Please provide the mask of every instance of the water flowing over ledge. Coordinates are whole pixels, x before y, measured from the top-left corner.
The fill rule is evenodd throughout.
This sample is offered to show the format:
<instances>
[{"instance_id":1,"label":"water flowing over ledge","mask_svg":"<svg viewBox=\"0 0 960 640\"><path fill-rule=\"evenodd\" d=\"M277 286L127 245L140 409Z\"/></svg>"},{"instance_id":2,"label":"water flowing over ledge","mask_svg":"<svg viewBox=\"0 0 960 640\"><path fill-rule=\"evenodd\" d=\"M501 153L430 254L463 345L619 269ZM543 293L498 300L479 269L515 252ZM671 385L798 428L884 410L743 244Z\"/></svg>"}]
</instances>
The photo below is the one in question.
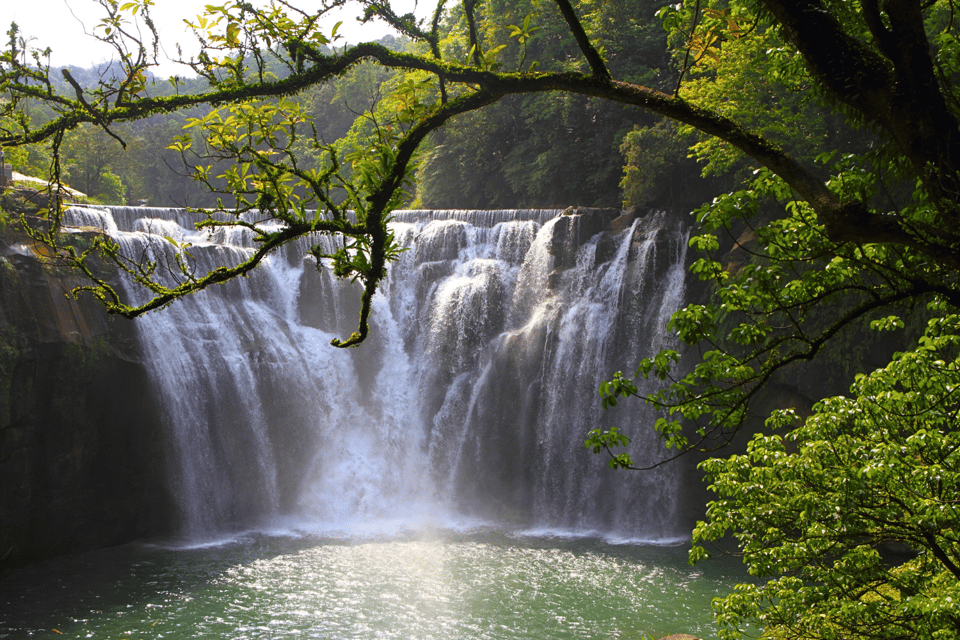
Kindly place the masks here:
<instances>
[{"instance_id":1,"label":"water flowing over ledge","mask_svg":"<svg viewBox=\"0 0 960 640\"><path fill-rule=\"evenodd\" d=\"M642 474L615 473L581 444L590 428L617 426L634 438L634 459L650 463L663 455L650 426L656 416L638 401L605 413L600 407L596 386L618 369L631 370L639 359L673 343L665 323L684 298L686 230L663 214L648 214L617 234L610 230L609 215L534 211L397 212L392 225L405 249L375 300L372 336L360 349L336 350L327 343L354 330L358 309L357 290L306 255L307 241L289 244L250 277L208 290L136 321L145 361L164 405L176 459L171 473L186 535L201 538L227 529L292 519L315 526L348 529L378 521L440 524L468 517L532 528L602 534L634 540L673 540L687 528L681 517L685 476L677 465ZM77 207L69 211L68 225L105 229L132 255L168 253L176 248L163 236L193 243L191 253L207 268L244 258L250 246L243 232L198 236L192 227L196 215L174 209Z\"/></svg>"}]
</instances>

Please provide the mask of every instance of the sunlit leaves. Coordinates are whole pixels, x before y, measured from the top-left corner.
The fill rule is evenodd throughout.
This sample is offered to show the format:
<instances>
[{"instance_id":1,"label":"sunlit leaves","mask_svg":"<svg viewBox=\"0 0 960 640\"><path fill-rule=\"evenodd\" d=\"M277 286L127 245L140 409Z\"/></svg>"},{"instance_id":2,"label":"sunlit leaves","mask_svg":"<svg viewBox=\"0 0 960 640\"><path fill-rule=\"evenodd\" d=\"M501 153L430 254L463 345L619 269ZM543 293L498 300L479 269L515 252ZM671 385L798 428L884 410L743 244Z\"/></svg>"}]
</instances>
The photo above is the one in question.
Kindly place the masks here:
<instances>
[{"instance_id":1,"label":"sunlit leaves","mask_svg":"<svg viewBox=\"0 0 960 640\"><path fill-rule=\"evenodd\" d=\"M891 331L904 328L904 322L897 316L887 316L887 317L872 321L870 324L871 329L879 331Z\"/></svg>"},{"instance_id":2,"label":"sunlit leaves","mask_svg":"<svg viewBox=\"0 0 960 640\"><path fill-rule=\"evenodd\" d=\"M501 44L492 47L486 51L482 51L477 45L472 45L467 55L468 60L477 60L480 68L492 71L500 70L501 64L497 61L500 53L506 48L506 44Z\"/></svg>"},{"instance_id":3,"label":"sunlit leaves","mask_svg":"<svg viewBox=\"0 0 960 640\"><path fill-rule=\"evenodd\" d=\"M626 398L637 395L638 388L633 381L623 376L622 372L616 372L611 380L602 382L599 389L599 393L602 399L602 405L605 410L618 404L618 397Z\"/></svg>"},{"instance_id":4,"label":"sunlit leaves","mask_svg":"<svg viewBox=\"0 0 960 640\"><path fill-rule=\"evenodd\" d=\"M411 74L401 80L394 89L391 99L396 101L397 120L401 123L408 124L420 120L433 106L425 99L433 93L434 85L433 80L428 77L417 77Z\"/></svg>"},{"instance_id":5,"label":"sunlit leaves","mask_svg":"<svg viewBox=\"0 0 960 640\"><path fill-rule=\"evenodd\" d=\"M769 171L758 170L748 188L723 194L696 213L703 229L690 243L701 254L690 270L711 285L710 302L690 305L674 314L669 327L700 356L686 373L672 365L661 371L667 386L644 399L668 414L655 425L667 445L717 452L743 428L749 411L763 387L809 359L817 364L801 371L824 377L834 374L823 367L847 366L861 357L844 351L844 333L895 332L896 339L920 324L925 311L933 315L923 336L883 368L857 376L848 396L825 398L808 418L788 408L775 412L748 444L746 453L708 459L701 464L715 497L694 533L693 562L709 556L708 544L734 534L751 574L767 582L744 585L714 604L723 639L741 637L747 624L759 625L773 638L840 638L952 637L960 626L960 501L960 442L955 425L960 414L960 369L954 268L910 248L882 243L833 242L814 208ZM936 205L925 186L918 183L909 201L889 195L890 184L901 190L913 181L902 160L881 145L861 154L825 152L815 158L829 169L828 187L842 202L889 202L889 217L916 224L918 239L936 238ZM685 95L705 100L726 81L720 70L733 36L697 63L718 73L693 78ZM888 545L912 555L896 569L883 557ZM625 385L616 378L603 387L607 407ZM736 110L720 89L718 108ZM654 370L648 358L636 375ZM785 58L770 63L789 73ZM666 10L665 19L681 25L676 15ZM821 392L816 380L810 380L811 393ZM765 54L782 56L780 48L770 48ZM931 297L941 290L950 302ZM901 300L913 305L905 315ZM749 70L735 81L749 81Z\"/></svg>"},{"instance_id":6,"label":"sunlit leaves","mask_svg":"<svg viewBox=\"0 0 960 640\"><path fill-rule=\"evenodd\" d=\"M623 178L619 184L623 189L624 202L629 205L643 206L663 196L664 191L672 186L672 177L686 161L689 146L693 140L691 136L679 136L675 122L665 119L651 127L636 127L624 137L620 145L620 150L626 161Z\"/></svg>"},{"instance_id":7,"label":"sunlit leaves","mask_svg":"<svg viewBox=\"0 0 960 640\"><path fill-rule=\"evenodd\" d=\"M655 373L669 384L645 400L673 415L695 421L690 427L700 438L690 442L676 425L666 419L657 426L667 446L691 446L709 451L721 447L741 429L754 396L781 368L817 357L849 325L859 326L858 331L896 331L904 326L897 316L870 313L911 295L917 278L930 278L934 273L929 262L882 244L840 245L829 240L810 204L797 199L784 182L766 170L758 170L749 188L720 195L696 213L704 231L689 242L701 255L691 263L691 272L711 285L711 302L688 305L674 314L668 327L685 343L696 346L701 358L683 375L669 361ZM819 160L832 165L834 188L843 193L871 194L876 187L877 173L861 170L870 160L847 154L824 154ZM603 390L605 406L612 406L624 384L615 378ZM644 360L636 375L649 376L656 359ZM765 209L779 212L764 223L753 223Z\"/></svg>"},{"instance_id":8,"label":"sunlit leaves","mask_svg":"<svg viewBox=\"0 0 960 640\"><path fill-rule=\"evenodd\" d=\"M527 14L520 25L511 24L507 26L510 38L516 38L522 49L522 54L517 66L518 70L523 68L527 53L527 43L534 37L534 33L539 30L539 27L531 26L532 14ZM531 65L531 71L537 66L537 61Z\"/></svg>"},{"instance_id":9,"label":"sunlit leaves","mask_svg":"<svg viewBox=\"0 0 960 640\"><path fill-rule=\"evenodd\" d=\"M130 21L125 14L129 14L130 18L136 17L138 14L145 15L150 7L154 6L154 0L137 0L123 3L118 6L117 2L109 0L107 5L112 10L108 16L102 19L98 24L96 28L102 30L105 36L109 36L126 25L130 25Z\"/></svg>"},{"instance_id":10,"label":"sunlit leaves","mask_svg":"<svg viewBox=\"0 0 960 640\"><path fill-rule=\"evenodd\" d=\"M732 616L726 637L739 637L734 620L755 619L790 637L895 637L909 629L913 637L938 637L936 632L960 625L958 561L960 557L960 505L956 499L960 478L960 436L955 427L960 409L960 339L957 316L949 315L931 322L926 333L913 350L899 355L883 368L857 378L849 397L825 398L812 414L800 427L789 414L770 424L774 427L794 427L785 437L775 433L755 435L745 454L703 463L717 497L710 505L706 520L695 529L693 561L708 555L702 544L735 533L751 574L771 580L751 588L751 599L730 595L717 607ZM878 550L891 545L911 550L912 557L899 567L882 560Z\"/></svg>"},{"instance_id":11,"label":"sunlit leaves","mask_svg":"<svg viewBox=\"0 0 960 640\"><path fill-rule=\"evenodd\" d=\"M612 469L629 469L632 465L632 459L628 453L613 453L614 448L627 446L630 442L630 438L620 432L618 427L614 426L607 430L595 429L590 431L585 442L585 447L596 454L606 450L609 454L608 466Z\"/></svg>"},{"instance_id":12,"label":"sunlit leaves","mask_svg":"<svg viewBox=\"0 0 960 640\"><path fill-rule=\"evenodd\" d=\"M801 156L814 153L824 141L827 133L809 98L810 79L797 52L783 41L754 8L744 5L690 0L660 9L659 15L675 46L677 64L681 67L681 82L677 89L679 95L699 105L734 119L778 144L787 144ZM743 159L742 153L727 143L711 137L703 136L691 148L692 155L705 162L703 169L705 175L719 174L739 166ZM681 132L692 133L693 128L681 126Z\"/></svg>"},{"instance_id":13,"label":"sunlit leaves","mask_svg":"<svg viewBox=\"0 0 960 640\"><path fill-rule=\"evenodd\" d=\"M215 85L231 81L236 82L246 74L245 58L249 56L257 59L269 54L302 71L302 48L307 47L321 47L341 38L337 33L341 23L335 25L328 36L318 27L316 18L306 13L294 11L284 3L270 2L266 7L255 8L245 2L233 1L223 4L209 4L192 20L185 20L186 25L196 33L204 47L191 66L195 71Z\"/></svg>"}]
</instances>

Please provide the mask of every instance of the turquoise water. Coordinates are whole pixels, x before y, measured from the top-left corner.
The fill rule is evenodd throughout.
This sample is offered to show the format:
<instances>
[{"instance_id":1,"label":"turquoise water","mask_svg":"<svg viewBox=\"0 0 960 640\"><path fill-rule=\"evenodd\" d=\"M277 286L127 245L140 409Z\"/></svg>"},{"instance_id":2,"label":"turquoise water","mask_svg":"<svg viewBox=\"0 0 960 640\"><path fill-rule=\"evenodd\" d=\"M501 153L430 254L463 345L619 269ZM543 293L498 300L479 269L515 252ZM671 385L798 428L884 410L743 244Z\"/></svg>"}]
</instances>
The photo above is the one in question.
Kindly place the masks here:
<instances>
[{"instance_id":1,"label":"turquoise water","mask_svg":"<svg viewBox=\"0 0 960 640\"><path fill-rule=\"evenodd\" d=\"M267 639L288 638L506 639L635 638L685 632L708 638L715 634L708 603L744 576L740 563L727 558L691 568L686 562L686 546L615 545L597 540L476 531L468 533L421 533L395 536L342 539L304 535L252 533L190 547L168 543L136 544L66 558L26 568L0 579L0 638L184 639L189 638Z\"/></svg>"}]
</instances>

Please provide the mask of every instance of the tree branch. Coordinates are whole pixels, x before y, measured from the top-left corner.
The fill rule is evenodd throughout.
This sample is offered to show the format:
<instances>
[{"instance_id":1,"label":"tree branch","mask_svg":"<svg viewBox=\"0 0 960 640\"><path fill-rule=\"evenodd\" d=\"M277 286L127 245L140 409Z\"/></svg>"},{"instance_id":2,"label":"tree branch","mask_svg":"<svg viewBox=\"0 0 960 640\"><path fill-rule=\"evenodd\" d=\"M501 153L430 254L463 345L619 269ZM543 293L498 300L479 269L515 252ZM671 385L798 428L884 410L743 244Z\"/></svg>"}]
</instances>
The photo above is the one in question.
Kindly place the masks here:
<instances>
[{"instance_id":1,"label":"tree branch","mask_svg":"<svg viewBox=\"0 0 960 640\"><path fill-rule=\"evenodd\" d=\"M911 0L889 0L883 4L891 27L883 27L878 9L868 3L866 20L872 32L876 32L884 57L880 56L846 30L820 0L761 0L782 27L783 35L796 47L813 73L825 86L826 94L853 108L867 123L881 127L892 137L931 193L943 219L941 225L954 226L960 216L955 204L960 194L960 124L949 109L939 86L924 27L921 5Z\"/></svg>"},{"instance_id":2,"label":"tree branch","mask_svg":"<svg viewBox=\"0 0 960 640\"><path fill-rule=\"evenodd\" d=\"M555 0L563 16L581 51L590 65L594 77L603 80L609 80L611 75L603 59L586 33L569 0Z\"/></svg>"}]
</instances>

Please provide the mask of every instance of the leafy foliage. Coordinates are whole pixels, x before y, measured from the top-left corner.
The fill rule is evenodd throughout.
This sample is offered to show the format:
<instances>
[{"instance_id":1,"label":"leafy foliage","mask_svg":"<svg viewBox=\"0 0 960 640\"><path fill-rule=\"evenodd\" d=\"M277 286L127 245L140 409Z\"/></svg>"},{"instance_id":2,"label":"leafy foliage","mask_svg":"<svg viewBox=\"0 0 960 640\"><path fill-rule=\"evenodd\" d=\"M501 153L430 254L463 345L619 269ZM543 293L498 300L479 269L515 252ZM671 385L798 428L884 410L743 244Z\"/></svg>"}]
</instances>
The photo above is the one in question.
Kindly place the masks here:
<instances>
[{"instance_id":1,"label":"leafy foliage","mask_svg":"<svg viewBox=\"0 0 960 640\"><path fill-rule=\"evenodd\" d=\"M689 136L679 135L675 122L663 120L651 127L636 128L624 137L620 149L626 162L620 185L623 189L624 204L641 206L663 201L663 193L688 188L694 183L692 172L683 171L691 165L686 158L690 143Z\"/></svg>"},{"instance_id":2,"label":"leafy foliage","mask_svg":"<svg viewBox=\"0 0 960 640\"><path fill-rule=\"evenodd\" d=\"M618 183L623 166L616 151L624 134L636 126L650 126L656 121L653 115L612 103L578 96L552 95L510 96L491 107L459 117L457 125L434 133L416 177L420 204L429 208L475 208L564 207L572 203L595 206L619 206ZM496 58L502 70L563 72L584 69L584 63L561 15L547 1L493 5L478 19L478 29L492 47L500 47ZM653 16L662 1L632 0L628 2L578 3L582 22L603 51L613 74L658 87L669 85L673 76L665 46L666 36ZM443 43L452 52L467 51L462 41L465 36L465 17L455 8L449 22L451 29Z\"/></svg>"},{"instance_id":3,"label":"leafy foliage","mask_svg":"<svg viewBox=\"0 0 960 640\"><path fill-rule=\"evenodd\" d=\"M709 5L691 2L661 11L681 69L678 95L749 125L823 167L821 180L836 200L861 213L837 218L770 164L756 169L746 187L723 194L697 212L702 232L690 241L701 254L690 269L711 287L708 301L677 311L670 325L697 356L688 370L677 369L673 351L642 361L634 378L660 377L669 385L644 399L665 411L655 425L668 447L715 453L701 465L716 496L694 534L693 562L707 557L710 545L732 534L751 573L766 582L740 585L735 592L714 602L724 639L740 637L754 624L774 638L954 638L958 629L958 479L956 471L957 267L958 240L952 228L959 200L926 177L934 163L919 161L902 140L919 136L911 124L901 127L890 114L906 104L937 118L946 141L938 161L950 176L955 175L958 106L954 87L960 68L946 66L951 46L941 37L953 24L943 13L950 3L934 3L908 16L870 4L818 3L815 17L787 3ZM837 371L821 372L826 360L840 372L850 372L851 353L834 350L872 333L893 334L907 349L891 355L886 366L856 375L848 395L831 397L828 381ZM928 103L881 104L867 85L920 72L901 66L917 37L930 42L936 58L923 72L939 80L925 88ZM808 377L804 384L817 403L809 417L785 407L759 427L750 411L762 390L772 382ZM703 139L691 148L710 173L749 163L728 139ZM812 47L815 28L829 31L847 53L857 50L863 65L844 76ZM599 388L605 407L637 394L635 379L620 373ZM624 444L623 434L592 433L587 445L611 451L611 467L634 468L630 455L610 450ZM755 433L743 454L717 455L753 422ZM838 114L856 128L869 123L883 134L845 133L835 127ZM919 339L903 332L930 318ZM809 96L835 111L821 118ZM907 22L913 25L911 40L900 39ZM880 230L907 229L910 239Z\"/></svg>"},{"instance_id":4,"label":"leafy foliage","mask_svg":"<svg viewBox=\"0 0 960 640\"><path fill-rule=\"evenodd\" d=\"M123 204L125 200L125 188L120 178L114 171L114 161L120 148L117 142L101 130L87 126L78 128L65 138L63 178L73 187L105 204Z\"/></svg>"},{"instance_id":5,"label":"leafy foliage","mask_svg":"<svg viewBox=\"0 0 960 640\"><path fill-rule=\"evenodd\" d=\"M719 606L720 621L733 628L725 637L737 637L740 620L759 620L778 638L940 638L955 637L960 627L960 515L955 488L960 484L960 437L956 428L960 382L960 316L948 314L933 319L914 350L898 354L886 367L858 377L848 397L825 398L801 426L793 428L797 418L789 409L777 413L767 422L772 432L755 435L744 454L703 462L718 498L709 505L708 518L694 532L695 544L719 539L734 531L749 571L757 577L776 577L764 584L742 585ZM694 560L707 556L706 547L696 546L691 554ZM910 554L893 563L890 549Z\"/></svg>"}]
</instances>

